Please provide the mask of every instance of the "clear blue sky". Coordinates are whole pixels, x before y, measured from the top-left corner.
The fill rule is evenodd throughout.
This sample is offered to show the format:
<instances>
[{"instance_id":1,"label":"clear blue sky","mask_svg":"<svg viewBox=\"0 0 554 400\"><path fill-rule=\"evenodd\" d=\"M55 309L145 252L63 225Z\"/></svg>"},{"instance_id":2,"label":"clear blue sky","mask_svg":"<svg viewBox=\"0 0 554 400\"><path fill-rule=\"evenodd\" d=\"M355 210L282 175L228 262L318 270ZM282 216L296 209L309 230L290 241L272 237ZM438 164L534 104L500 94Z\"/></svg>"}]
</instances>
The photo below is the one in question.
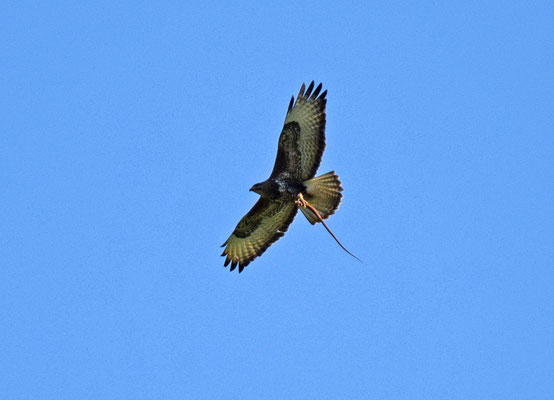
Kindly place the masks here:
<instances>
[{"instance_id":1,"label":"clear blue sky","mask_svg":"<svg viewBox=\"0 0 554 400\"><path fill-rule=\"evenodd\" d=\"M340 399L551 399L554 392L554 7L551 2L286 2L225 4L221 2L109 2L16 2L3 6L1 18L0 109L0 218L0 390L2 399ZM327 88L327 146L319 173L336 170L344 185L344 203L328 224L348 248L366 262L362 265L340 250L321 226L312 226L299 214L286 235L240 275L223 267L220 246L258 197L247 189L270 175L289 98L312 79Z\"/></svg>"}]
</instances>

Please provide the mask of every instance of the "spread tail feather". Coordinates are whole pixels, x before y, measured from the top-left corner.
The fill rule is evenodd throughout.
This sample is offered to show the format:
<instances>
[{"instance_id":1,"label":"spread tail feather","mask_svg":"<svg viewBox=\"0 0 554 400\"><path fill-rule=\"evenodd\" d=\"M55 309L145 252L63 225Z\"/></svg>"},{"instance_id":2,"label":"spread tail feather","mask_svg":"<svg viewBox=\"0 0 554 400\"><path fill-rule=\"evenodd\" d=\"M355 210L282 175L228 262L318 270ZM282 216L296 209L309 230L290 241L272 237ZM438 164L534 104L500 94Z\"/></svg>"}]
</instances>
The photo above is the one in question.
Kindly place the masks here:
<instances>
[{"instance_id":1,"label":"spread tail feather","mask_svg":"<svg viewBox=\"0 0 554 400\"><path fill-rule=\"evenodd\" d=\"M326 219L338 209L342 198L342 190L341 183L338 176L332 171L317 177L313 178L304 182L306 189L304 197L320 214L322 219ZM300 209L305 216L312 225L319 221L319 219L309 208L301 207Z\"/></svg>"}]
</instances>

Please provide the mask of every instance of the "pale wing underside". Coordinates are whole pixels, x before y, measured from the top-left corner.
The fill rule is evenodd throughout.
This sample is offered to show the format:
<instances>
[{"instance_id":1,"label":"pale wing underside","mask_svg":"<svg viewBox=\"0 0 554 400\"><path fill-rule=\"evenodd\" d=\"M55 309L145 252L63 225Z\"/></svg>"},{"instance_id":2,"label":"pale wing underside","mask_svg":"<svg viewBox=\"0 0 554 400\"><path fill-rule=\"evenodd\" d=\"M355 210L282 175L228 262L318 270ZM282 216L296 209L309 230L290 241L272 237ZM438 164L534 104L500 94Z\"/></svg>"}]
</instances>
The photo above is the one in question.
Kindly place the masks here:
<instances>
[{"instance_id":1,"label":"pale wing underside","mask_svg":"<svg viewBox=\"0 0 554 400\"><path fill-rule=\"evenodd\" d=\"M282 132L279 139L277 158L271 177L275 177L284 172L288 172L290 176L302 181L312 178L318 169L325 146L325 128L326 116L325 111L327 90L320 94L322 86L320 83L315 90L313 80L306 90L303 83L295 102L293 97L290 103Z\"/></svg>"},{"instance_id":2,"label":"pale wing underside","mask_svg":"<svg viewBox=\"0 0 554 400\"><path fill-rule=\"evenodd\" d=\"M223 245L226 247L222 254L226 258L224 266L231 264L230 271L234 270L238 264L240 272L253 260L264 252L269 246L280 238L287 231L288 227L294 218L298 209L295 203L291 202L272 201L261 197L254 206L241 220L231 235Z\"/></svg>"}]
</instances>

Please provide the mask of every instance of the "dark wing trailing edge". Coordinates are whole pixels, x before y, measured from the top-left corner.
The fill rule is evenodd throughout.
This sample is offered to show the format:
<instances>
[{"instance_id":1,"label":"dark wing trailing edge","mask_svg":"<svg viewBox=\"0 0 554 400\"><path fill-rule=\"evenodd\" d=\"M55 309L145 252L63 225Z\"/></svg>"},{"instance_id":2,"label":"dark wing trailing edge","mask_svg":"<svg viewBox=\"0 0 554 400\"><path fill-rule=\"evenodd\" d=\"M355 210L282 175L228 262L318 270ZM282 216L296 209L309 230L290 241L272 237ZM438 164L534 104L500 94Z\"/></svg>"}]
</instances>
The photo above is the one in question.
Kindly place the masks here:
<instances>
[{"instance_id":1,"label":"dark wing trailing edge","mask_svg":"<svg viewBox=\"0 0 554 400\"><path fill-rule=\"evenodd\" d=\"M282 202L268 199L261 197L250 211L243 217L231 235L222 246L227 246L221 255L226 257L225 266L231 264L230 269L232 271L239 265L239 273L252 261L263 253L267 248L284 235L297 212L298 208L294 202Z\"/></svg>"},{"instance_id":2,"label":"dark wing trailing edge","mask_svg":"<svg viewBox=\"0 0 554 400\"><path fill-rule=\"evenodd\" d=\"M327 90L320 94L322 87L321 83L315 89L313 80L306 90L303 83L294 103L294 95L289 104L286 119L279 140L277 156L271 179L284 172L288 172L292 177L302 181L313 178L320 164L322 155L325 148L325 130L326 116L325 111Z\"/></svg>"}]
</instances>

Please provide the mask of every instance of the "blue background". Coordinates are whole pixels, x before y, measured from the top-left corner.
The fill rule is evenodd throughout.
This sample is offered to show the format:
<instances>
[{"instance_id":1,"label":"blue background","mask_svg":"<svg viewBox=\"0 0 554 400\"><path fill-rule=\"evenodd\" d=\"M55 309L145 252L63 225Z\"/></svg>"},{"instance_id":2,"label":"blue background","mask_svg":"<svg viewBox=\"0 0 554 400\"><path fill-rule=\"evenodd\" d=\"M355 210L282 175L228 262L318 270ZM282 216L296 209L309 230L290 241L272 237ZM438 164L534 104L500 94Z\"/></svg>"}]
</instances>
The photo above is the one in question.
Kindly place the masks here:
<instances>
[{"instance_id":1,"label":"blue background","mask_svg":"<svg viewBox=\"0 0 554 400\"><path fill-rule=\"evenodd\" d=\"M547 399L554 394L554 129L554 7L551 2L358 2L192 3L178 2L21 2L3 7L1 19L0 108L1 243L0 298L0 390L3 399L365 398L410 399ZM299 214L286 235L240 275L223 268L220 246L258 197L247 189L270 175L289 98L312 79L328 88L327 147L319 173L336 170L345 187L343 204L328 223L347 248L366 261L363 265L344 253L320 225L313 227Z\"/></svg>"}]
</instances>

